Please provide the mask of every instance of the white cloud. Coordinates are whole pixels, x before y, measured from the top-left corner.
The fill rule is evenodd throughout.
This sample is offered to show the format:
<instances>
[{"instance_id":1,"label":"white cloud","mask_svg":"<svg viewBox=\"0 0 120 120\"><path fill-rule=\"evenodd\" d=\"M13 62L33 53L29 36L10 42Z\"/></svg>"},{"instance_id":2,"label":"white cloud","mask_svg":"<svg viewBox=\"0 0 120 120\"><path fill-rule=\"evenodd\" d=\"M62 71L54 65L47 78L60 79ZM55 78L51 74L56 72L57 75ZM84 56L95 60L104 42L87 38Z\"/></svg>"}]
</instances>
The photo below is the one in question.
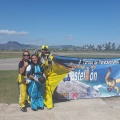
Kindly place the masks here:
<instances>
[{"instance_id":1,"label":"white cloud","mask_svg":"<svg viewBox=\"0 0 120 120\"><path fill-rule=\"evenodd\" d=\"M65 38L68 40L73 40L74 39L72 35L70 35Z\"/></svg>"},{"instance_id":2,"label":"white cloud","mask_svg":"<svg viewBox=\"0 0 120 120\"><path fill-rule=\"evenodd\" d=\"M27 35L28 33L23 31L21 32L14 31L6 30L0 30L0 34L7 35Z\"/></svg>"}]
</instances>

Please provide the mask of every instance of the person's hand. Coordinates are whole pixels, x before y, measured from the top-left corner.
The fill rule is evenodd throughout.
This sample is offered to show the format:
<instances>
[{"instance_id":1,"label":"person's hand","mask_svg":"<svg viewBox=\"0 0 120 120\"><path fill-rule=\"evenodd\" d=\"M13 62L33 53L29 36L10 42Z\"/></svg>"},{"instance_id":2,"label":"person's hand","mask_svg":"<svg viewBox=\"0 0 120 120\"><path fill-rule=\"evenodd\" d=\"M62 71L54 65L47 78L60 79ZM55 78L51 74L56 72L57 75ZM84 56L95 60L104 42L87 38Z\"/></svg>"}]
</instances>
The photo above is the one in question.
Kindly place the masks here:
<instances>
[{"instance_id":1,"label":"person's hand","mask_svg":"<svg viewBox=\"0 0 120 120\"><path fill-rule=\"evenodd\" d=\"M37 77L36 79L34 76L34 81L39 82Z\"/></svg>"},{"instance_id":2,"label":"person's hand","mask_svg":"<svg viewBox=\"0 0 120 120\"><path fill-rule=\"evenodd\" d=\"M28 66L28 62L24 61L24 67L27 67Z\"/></svg>"},{"instance_id":3,"label":"person's hand","mask_svg":"<svg viewBox=\"0 0 120 120\"><path fill-rule=\"evenodd\" d=\"M43 72L43 76L45 77L46 80L46 76Z\"/></svg>"}]
</instances>

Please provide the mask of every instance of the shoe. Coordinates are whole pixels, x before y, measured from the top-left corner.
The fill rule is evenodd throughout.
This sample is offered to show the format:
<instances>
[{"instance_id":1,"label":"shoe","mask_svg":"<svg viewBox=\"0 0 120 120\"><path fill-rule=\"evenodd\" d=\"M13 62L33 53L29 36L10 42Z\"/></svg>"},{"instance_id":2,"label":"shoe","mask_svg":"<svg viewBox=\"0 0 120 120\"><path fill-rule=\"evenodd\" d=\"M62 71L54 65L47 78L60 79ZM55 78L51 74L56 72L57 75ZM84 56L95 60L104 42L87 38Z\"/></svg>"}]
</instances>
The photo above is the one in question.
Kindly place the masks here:
<instances>
[{"instance_id":1,"label":"shoe","mask_svg":"<svg viewBox=\"0 0 120 120\"><path fill-rule=\"evenodd\" d=\"M47 107L48 110L51 110L54 106L53 104L53 106L49 108Z\"/></svg>"},{"instance_id":2,"label":"shoe","mask_svg":"<svg viewBox=\"0 0 120 120\"><path fill-rule=\"evenodd\" d=\"M51 110L53 108L48 108L46 109Z\"/></svg>"},{"instance_id":3,"label":"shoe","mask_svg":"<svg viewBox=\"0 0 120 120\"><path fill-rule=\"evenodd\" d=\"M35 109L31 108L33 111L37 111L39 109Z\"/></svg>"},{"instance_id":4,"label":"shoe","mask_svg":"<svg viewBox=\"0 0 120 120\"><path fill-rule=\"evenodd\" d=\"M28 102L27 107L31 107L30 102L29 104Z\"/></svg>"},{"instance_id":5,"label":"shoe","mask_svg":"<svg viewBox=\"0 0 120 120\"><path fill-rule=\"evenodd\" d=\"M29 104L27 100L25 100L25 107L28 108L26 107L31 107L30 102Z\"/></svg>"},{"instance_id":6,"label":"shoe","mask_svg":"<svg viewBox=\"0 0 120 120\"><path fill-rule=\"evenodd\" d=\"M26 107L22 107L21 110L21 111L26 112L27 112L27 111Z\"/></svg>"},{"instance_id":7,"label":"shoe","mask_svg":"<svg viewBox=\"0 0 120 120\"><path fill-rule=\"evenodd\" d=\"M51 110L53 108L48 108L46 109Z\"/></svg>"},{"instance_id":8,"label":"shoe","mask_svg":"<svg viewBox=\"0 0 120 120\"><path fill-rule=\"evenodd\" d=\"M109 67L108 68L108 69L111 73L112 69Z\"/></svg>"},{"instance_id":9,"label":"shoe","mask_svg":"<svg viewBox=\"0 0 120 120\"><path fill-rule=\"evenodd\" d=\"M44 110L44 107L38 107L39 110Z\"/></svg>"},{"instance_id":10,"label":"shoe","mask_svg":"<svg viewBox=\"0 0 120 120\"><path fill-rule=\"evenodd\" d=\"M31 107L30 103L26 103L25 105L26 109L27 107Z\"/></svg>"}]
</instances>

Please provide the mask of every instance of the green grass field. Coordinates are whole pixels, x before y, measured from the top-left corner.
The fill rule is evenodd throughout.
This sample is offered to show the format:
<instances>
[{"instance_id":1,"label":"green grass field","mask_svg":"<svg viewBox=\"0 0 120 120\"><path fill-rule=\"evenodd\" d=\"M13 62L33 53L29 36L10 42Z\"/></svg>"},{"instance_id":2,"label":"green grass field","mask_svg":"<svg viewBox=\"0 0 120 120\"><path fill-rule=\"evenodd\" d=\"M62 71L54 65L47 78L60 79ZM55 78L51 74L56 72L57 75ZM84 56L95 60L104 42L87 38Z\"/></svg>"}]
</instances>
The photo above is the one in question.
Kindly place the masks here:
<instances>
[{"instance_id":1,"label":"green grass field","mask_svg":"<svg viewBox=\"0 0 120 120\"><path fill-rule=\"evenodd\" d=\"M11 58L20 58L22 56L22 52L0 52L0 59Z\"/></svg>"},{"instance_id":2,"label":"green grass field","mask_svg":"<svg viewBox=\"0 0 120 120\"><path fill-rule=\"evenodd\" d=\"M18 86L17 81L17 77L18 71L16 70L17 71L13 70L5 71L0 70L0 103L5 103L9 104L14 103L18 103L19 97Z\"/></svg>"},{"instance_id":3,"label":"green grass field","mask_svg":"<svg viewBox=\"0 0 120 120\"><path fill-rule=\"evenodd\" d=\"M74 57L85 58L119 58L120 56L120 51L78 51L80 52L76 51L77 52L73 51L75 52L56 52L53 54L57 55L68 56Z\"/></svg>"},{"instance_id":4,"label":"green grass field","mask_svg":"<svg viewBox=\"0 0 120 120\"><path fill-rule=\"evenodd\" d=\"M69 56L73 57L88 58L115 58L120 57L120 51L72 51L74 52L70 51L72 52L68 51L70 52L54 52L52 53L56 55ZM8 51L0 51L0 59L15 58L21 58L22 56L22 52ZM33 52L35 51L30 51L31 54L35 53Z\"/></svg>"}]
</instances>

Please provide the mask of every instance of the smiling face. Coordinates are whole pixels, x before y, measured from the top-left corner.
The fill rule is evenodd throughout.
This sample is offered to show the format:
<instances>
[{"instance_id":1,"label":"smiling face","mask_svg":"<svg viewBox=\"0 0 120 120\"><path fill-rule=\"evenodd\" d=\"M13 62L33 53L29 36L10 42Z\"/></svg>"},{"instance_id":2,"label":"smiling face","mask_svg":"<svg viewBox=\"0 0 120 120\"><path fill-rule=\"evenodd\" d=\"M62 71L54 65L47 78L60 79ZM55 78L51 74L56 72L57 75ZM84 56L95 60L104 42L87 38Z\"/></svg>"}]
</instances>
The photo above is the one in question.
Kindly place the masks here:
<instances>
[{"instance_id":1,"label":"smiling face","mask_svg":"<svg viewBox=\"0 0 120 120\"><path fill-rule=\"evenodd\" d=\"M30 53L26 51L23 53L23 59L26 61L28 61L30 57Z\"/></svg>"},{"instance_id":2,"label":"smiling face","mask_svg":"<svg viewBox=\"0 0 120 120\"><path fill-rule=\"evenodd\" d=\"M39 63L38 62L38 59L36 55L34 55L31 57L31 61L35 64Z\"/></svg>"}]
</instances>

